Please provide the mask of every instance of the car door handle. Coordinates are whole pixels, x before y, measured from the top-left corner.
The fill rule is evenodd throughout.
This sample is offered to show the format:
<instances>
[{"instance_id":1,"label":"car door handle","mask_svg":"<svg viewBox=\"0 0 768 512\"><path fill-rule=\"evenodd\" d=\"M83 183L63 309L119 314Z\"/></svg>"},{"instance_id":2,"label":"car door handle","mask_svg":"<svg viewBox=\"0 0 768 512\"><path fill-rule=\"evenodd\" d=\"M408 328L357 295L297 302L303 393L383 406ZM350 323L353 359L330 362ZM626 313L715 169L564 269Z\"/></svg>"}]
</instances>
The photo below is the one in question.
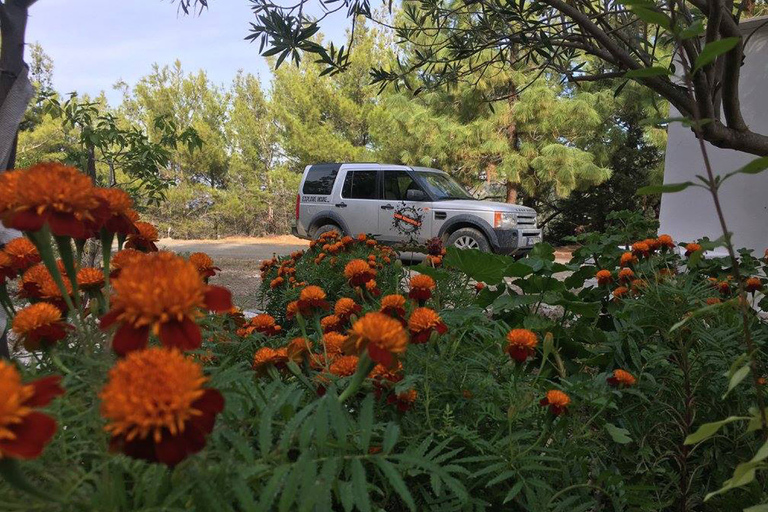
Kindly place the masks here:
<instances>
[{"instance_id":1,"label":"car door handle","mask_svg":"<svg viewBox=\"0 0 768 512\"><path fill-rule=\"evenodd\" d=\"M388 205L384 205L380 206L381 209L386 210L390 210L394 209L394 206L387 204Z\"/></svg>"},{"instance_id":2,"label":"car door handle","mask_svg":"<svg viewBox=\"0 0 768 512\"><path fill-rule=\"evenodd\" d=\"M336 203L334 206L338 208L343 208L347 207L347 204L343 202L339 203Z\"/></svg>"}]
</instances>

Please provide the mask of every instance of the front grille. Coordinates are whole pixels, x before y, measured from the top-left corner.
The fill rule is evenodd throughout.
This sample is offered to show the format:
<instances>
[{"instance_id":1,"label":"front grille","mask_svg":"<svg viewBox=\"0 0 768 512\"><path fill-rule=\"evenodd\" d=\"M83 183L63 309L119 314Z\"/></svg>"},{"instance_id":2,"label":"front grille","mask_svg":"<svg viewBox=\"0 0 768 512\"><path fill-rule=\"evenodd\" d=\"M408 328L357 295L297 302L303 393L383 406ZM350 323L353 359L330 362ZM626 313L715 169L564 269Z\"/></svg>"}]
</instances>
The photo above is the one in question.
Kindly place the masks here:
<instances>
[{"instance_id":1,"label":"front grille","mask_svg":"<svg viewBox=\"0 0 768 512\"><path fill-rule=\"evenodd\" d=\"M518 225L522 226L531 227L536 226L536 214L518 214L517 219Z\"/></svg>"}]
</instances>

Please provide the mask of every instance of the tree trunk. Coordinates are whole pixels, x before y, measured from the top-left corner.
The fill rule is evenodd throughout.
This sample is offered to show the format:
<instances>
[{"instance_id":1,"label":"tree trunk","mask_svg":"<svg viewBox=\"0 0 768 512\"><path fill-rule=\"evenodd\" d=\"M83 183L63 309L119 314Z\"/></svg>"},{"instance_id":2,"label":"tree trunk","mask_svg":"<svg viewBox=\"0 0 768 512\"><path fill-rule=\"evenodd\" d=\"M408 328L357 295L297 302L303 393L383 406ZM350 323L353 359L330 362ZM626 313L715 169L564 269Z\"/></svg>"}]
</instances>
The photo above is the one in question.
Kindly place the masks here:
<instances>
[{"instance_id":1,"label":"tree trunk","mask_svg":"<svg viewBox=\"0 0 768 512\"><path fill-rule=\"evenodd\" d=\"M109 166L109 186L111 187L115 187L116 185L116 176L114 162L113 160L109 160L108 164Z\"/></svg>"},{"instance_id":2,"label":"tree trunk","mask_svg":"<svg viewBox=\"0 0 768 512\"><path fill-rule=\"evenodd\" d=\"M517 203L519 192L519 188L517 184L510 182L506 182L506 202L513 204Z\"/></svg>"},{"instance_id":3,"label":"tree trunk","mask_svg":"<svg viewBox=\"0 0 768 512\"><path fill-rule=\"evenodd\" d=\"M92 182L95 186L96 182L96 169L95 148L89 144L87 150L88 151L87 162L86 169L87 167L87 174L91 179Z\"/></svg>"}]
</instances>

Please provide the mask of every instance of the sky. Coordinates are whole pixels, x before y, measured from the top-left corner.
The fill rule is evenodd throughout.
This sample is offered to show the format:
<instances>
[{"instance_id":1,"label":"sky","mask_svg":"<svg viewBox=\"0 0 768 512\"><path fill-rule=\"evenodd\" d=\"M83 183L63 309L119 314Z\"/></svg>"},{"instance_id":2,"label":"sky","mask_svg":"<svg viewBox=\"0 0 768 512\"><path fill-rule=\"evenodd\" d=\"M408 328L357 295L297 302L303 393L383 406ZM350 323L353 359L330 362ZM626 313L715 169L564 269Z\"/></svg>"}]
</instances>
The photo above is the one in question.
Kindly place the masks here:
<instances>
[{"instance_id":1,"label":"sky","mask_svg":"<svg viewBox=\"0 0 768 512\"><path fill-rule=\"evenodd\" d=\"M54 62L54 86L61 94L75 91L95 96L103 91L113 106L121 102L121 93L112 88L116 81L122 80L131 85L150 72L153 63L171 64L178 58L186 72L204 69L215 84L228 84L240 69L258 75L264 84L270 80L269 64L258 54L258 45L244 40L253 17L248 0L210 0L210 8L199 15L187 16L177 11L177 5L168 0L42 0L31 6L26 39L28 43L39 43ZM323 21L322 30L331 41L343 42L347 24L342 12Z\"/></svg>"}]
</instances>

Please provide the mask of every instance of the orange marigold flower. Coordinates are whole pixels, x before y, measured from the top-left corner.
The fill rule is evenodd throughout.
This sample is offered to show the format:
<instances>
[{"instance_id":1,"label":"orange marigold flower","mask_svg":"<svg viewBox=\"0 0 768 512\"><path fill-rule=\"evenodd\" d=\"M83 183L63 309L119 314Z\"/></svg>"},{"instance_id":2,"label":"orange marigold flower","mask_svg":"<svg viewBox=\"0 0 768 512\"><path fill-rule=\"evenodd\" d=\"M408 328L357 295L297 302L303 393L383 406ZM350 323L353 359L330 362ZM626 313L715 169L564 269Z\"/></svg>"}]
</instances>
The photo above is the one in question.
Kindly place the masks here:
<instances>
[{"instance_id":1,"label":"orange marigold flower","mask_svg":"<svg viewBox=\"0 0 768 512\"><path fill-rule=\"evenodd\" d=\"M134 249L123 249L111 256L110 263L110 276L114 278L118 277L122 269L132 264L139 262L146 254L142 252Z\"/></svg>"},{"instance_id":2,"label":"orange marigold flower","mask_svg":"<svg viewBox=\"0 0 768 512\"><path fill-rule=\"evenodd\" d=\"M607 285L612 282L612 273L608 270L603 269L596 272L595 276L597 280L598 285L601 286Z\"/></svg>"},{"instance_id":3,"label":"orange marigold flower","mask_svg":"<svg viewBox=\"0 0 768 512\"><path fill-rule=\"evenodd\" d=\"M626 283L630 282L634 279L635 275L634 271L629 268L622 268L619 272L618 276L621 283Z\"/></svg>"},{"instance_id":4,"label":"orange marigold flower","mask_svg":"<svg viewBox=\"0 0 768 512\"><path fill-rule=\"evenodd\" d=\"M649 247L651 253L653 253L660 248L660 244L656 238L649 238L642 241Z\"/></svg>"},{"instance_id":5,"label":"orange marigold flower","mask_svg":"<svg viewBox=\"0 0 768 512\"><path fill-rule=\"evenodd\" d=\"M306 355L309 354L312 348L312 343L304 338L300 337L296 337L286 346L286 351L288 358L298 364L302 362Z\"/></svg>"},{"instance_id":6,"label":"orange marigold flower","mask_svg":"<svg viewBox=\"0 0 768 512\"><path fill-rule=\"evenodd\" d=\"M17 271L12 267L13 259L5 252L0 250L0 281L4 281L6 279L12 279L16 277Z\"/></svg>"},{"instance_id":7,"label":"orange marigold flower","mask_svg":"<svg viewBox=\"0 0 768 512\"><path fill-rule=\"evenodd\" d=\"M77 273L77 280L79 288L85 291L95 291L100 289L104 284L105 279L104 274L100 269L89 267L81 268Z\"/></svg>"},{"instance_id":8,"label":"orange marigold flower","mask_svg":"<svg viewBox=\"0 0 768 512\"><path fill-rule=\"evenodd\" d=\"M320 321L320 324L323 332L326 333L333 331L341 331L343 327L343 322L337 315L334 314L323 317Z\"/></svg>"},{"instance_id":9,"label":"orange marigold flower","mask_svg":"<svg viewBox=\"0 0 768 512\"><path fill-rule=\"evenodd\" d=\"M349 352L351 348L358 353L367 350L369 357L374 361L390 368L397 360L397 356L405 352L408 342L408 337L401 323L394 319L378 312L372 312L365 315L354 323L345 345L345 351Z\"/></svg>"},{"instance_id":10,"label":"orange marigold flower","mask_svg":"<svg viewBox=\"0 0 768 512\"><path fill-rule=\"evenodd\" d=\"M342 354L344 344L347 340L347 336L338 332L329 332L323 335L323 340L325 347L325 352L330 356L337 356Z\"/></svg>"},{"instance_id":11,"label":"orange marigold flower","mask_svg":"<svg viewBox=\"0 0 768 512\"><path fill-rule=\"evenodd\" d=\"M729 282L727 281L719 281L721 282L717 282L715 286L720 293L721 295L725 296L729 295L731 291L731 287Z\"/></svg>"},{"instance_id":12,"label":"orange marigold flower","mask_svg":"<svg viewBox=\"0 0 768 512\"><path fill-rule=\"evenodd\" d=\"M40 299L62 299L61 291L48 270L44 264L40 263L33 266L24 273L19 283L20 291L20 295L25 298ZM69 295L73 294L71 283L66 276L61 262L57 261L64 284Z\"/></svg>"},{"instance_id":13,"label":"orange marigold flower","mask_svg":"<svg viewBox=\"0 0 768 512\"><path fill-rule=\"evenodd\" d=\"M527 329L518 328L510 330L507 335L507 351L512 359L520 363L524 362L535 353L535 349L539 342L538 336L533 332Z\"/></svg>"},{"instance_id":14,"label":"orange marigold flower","mask_svg":"<svg viewBox=\"0 0 768 512\"><path fill-rule=\"evenodd\" d=\"M141 265L130 265L122 270L119 278L113 281L114 294L112 298L111 309L101 320L101 329L106 329L115 323L120 324L112 341L114 350L121 356L128 352L146 347L150 330L167 346L190 350L198 348L201 343L201 331L195 320L202 315L201 309L223 312L232 309L231 294L225 288L205 285L193 264L169 252L159 252L146 255L141 261Z\"/></svg>"},{"instance_id":15,"label":"orange marigold flower","mask_svg":"<svg viewBox=\"0 0 768 512\"><path fill-rule=\"evenodd\" d=\"M196 267L201 276L205 279L215 276L217 271L222 271L219 267L214 266L213 260L206 254L201 252L191 253L188 260Z\"/></svg>"},{"instance_id":16,"label":"orange marigold flower","mask_svg":"<svg viewBox=\"0 0 768 512\"><path fill-rule=\"evenodd\" d=\"M345 246L347 246L353 243L354 241L354 239L350 236L345 236L339 241Z\"/></svg>"},{"instance_id":17,"label":"orange marigold flower","mask_svg":"<svg viewBox=\"0 0 768 512\"><path fill-rule=\"evenodd\" d=\"M41 258L34 244L28 239L24 237L18 237L8 242L5 246L3 250L11 259L11 267L18 272L22 272L34 265L41 262Z\"/></svg>"},{"instance_id":18,"label":"orange marigold flower","mask_svg":"<svg viewBox=\"0 0 768 512\"><path fill-rule=\"evenodd\" d=\"M367 291L374 297L378 297L381 293L379 289L375 280L369 280L365 285Z\"/></svg>"},{"instance_id":19,"label":"orange marigold flower","mask_svg":"<svg viewBox=\"0 0 768 512\"><path fill-rule=\"evenodd\" d=\"M475 284L475 288L476 292L479 292L483 290L486 286L484 282L478 282Z\"/></svg>"},{"instance_id":20,"label":"orange marigold flower","mask_svg":"<svg viewBox=\"0 0 768 512\"><path fill-rule=\"evenodd\" d=\"M399 294L393 294L385 296L381 299L380 312L398 319L403 319L406 313L405 307L406 303L405 297Z\"/></svg>"},{"instance_id":21,"label":"orange marigold flower","mask_svg":"<svg viewBox=\"0 0 768 512\"><path fill-rule=\"evenodd\" d=\"M412 407L416 400L418 395L416 390L412 389L407 391L400 393L396 395L390 395L386 401L391 404L395 405L400 412L406 412Z\"/></svg>"},{"instance_id":22,"label":"orange marigold flower","mask_svg":"<svg viewBox=\"0 0 768 512\"><path fill-rule=\"evenodd\" d=\"M630 289L624 286L620 286L613 290L613 296L615 300L619 300L625 297L629 294Z\"/></svg>"},{"instance_id":23,"label":"orange marigold flower","mask_svg":"<svg viewBox=\"0 0 768 512\"><path fill-rule=\"evenodd\" d=\"M40 456L44 448L55 434L57 427L56 421L47 415L34 410L49 404L53 398L64 393L60 385L60 377L54 376L46 377L24 384L18 371L14 365L0 358L0 459L33 459Z\"/></svg>"},{"instance_id":24,"label":"orange marigold flower","mask_svg":"<svg viewBox=\"0 0 768 512\"><path fill-rule=\"evenodd\" d=\"M326 254L324 253L320 253L314 260L315 264L317 264L321 263L326 256Z\"/></svg>"},{"instance_id":25,"label":"orange marigold flower","mask_svg":"<svg viewBox=\"0 0 768 512\"><path fill-rule=\"evenodd\" d=\"M294 318L299 312L299 308L298 301L290 301L286 306L286 318L290 320Z\"/></svg>"},{"instance_id":26,"label":"orange marigold flower","mask_svg":"<svg viewBox=\"0 0 768 512\"><path fill-rule=\"evenodd\" d=\"M125 244L125 248L130 248L145 252L156 252L158 249L154 242L159 241L159 237L158 232L154 225L147 222L140 221L135 223L136 232L128 236Z\"/></svg>"},{"instance_id":27,"label":"orange marigold flower","mask_svg":"<svg viewBox=\"0 0 768 512\"><path fill-rule=\"evenodd\" d=\"M366 234L362 233L359 233L357 236L357 240L360 242L365 242L367 238Z\"/></svg>"},{"instance_id":28,"label":"orange marigold flower","mask_svg":"<svg viewBox=\"0 0 768 512\"><path fill-rule=\"evenodd\" d=\"M344 297L337 300L334 307L334 314L343 321L347 320L353 315L358 315L362 308L352 298Z\"/></svg>"},{"instance_id":29,"label":"orange marigold flower","mask_svg":"<svg viewBox=\"0 0 768 512\"><path fill-rule=\"evenodd\" d=\"M15 199L12 205L0 205L4 224L8 227L24 231L38 232L47 222L52 233L59 236L68 236L81 239L91 237L106 218L106 205L95 195L93 186L89 177L75 168L58 163L40 163L21 171L21 174L10 179L15 182Z\"/></svg>"},{"instance_id":30,"label":"orange marigold flower","mask_svg":"<svg viewBox=\"0 0 768 512\"><path fill-rule=\"evenodd\" d=\"M688 243L685 247L685 256L689 257L690 256L695 252L700 251L702 248L700 244L694 243Z\"/></svg>"},{"instance_id":31,"label":"orange marigold flower","mask_svg":"<svg viewBox=\"0 0 768 512\"><path fill-rule=\"evenodd\" d=\"M133 223L139 218L133 208L133 201L129 195L123 190L116 188L94 188L94 194L105 202L109 213L104 226L106 230L124 235L128 235L136 233L137 229Z\"/></svg>"},{"instance_id":32,"label":"orange marigold flower","mask_svg":"<svg viewBox=\"0 0 768 512\"><path fill-rule=\"evenodd\" d=\"M768 381L765 377L760 377L757 379L757 383L762 386L765 385Z\"/></svg>"},{"instance_id":33,"label":"orange marigold flower","mask_svg":"<svg viewBox=\"0 0 768 512\"><path fill-rule=\"evenodd\" d=\"M760 279L756 277L751 277L746 280L745 287L747 292L755 292L761 290L763 287L762 283Z\"/></svg>"},{"instance_id":34,"label":"orange marigold flower","mask_svg":"<svg viewBox=\"0 0 768 512\"><path fill-rule=\"evenodd\" d=\"M409 297L423 303L425 301L429 299L436 285L434 280L430 276L422 274L417 274L410 279L409 286Z\"/></svg>"},{"instance_id":35,"label":"orange marigold flower","mask_svg":"<svg viewBox=\"0 0 768 512\"><path fill-rule=\"evenodd\" d=\"M720 299L716 297L710 297L706 299L706 303L707 305L711 305L718 304L722 302L721 299Z\"/></svg>"},{"instance_id":36,"label":"orange marigold flower","mask_svg":"<svg viewBox=\"0 0 768 512\"><path fill-rule=\"evenodd\" d=\"M249 335L254 331L265 335L270 336L280 333L282 329L280 325L277 325L275 320L270 314L260 314L253 317L248 324L244 328L244 335Z\"/></svg>"},{"instance_id":37,"label":"orange marigold flower","mask_svg":"<svg viewBox=\"0 0 768 512\"><path fill-rule=\"evenodd\" d=\"M635 292L635 293L639 293L644 289L647 287L648 283L644 280L637 278L639 279L633 279L630 284L631 284L631 290Z\"/></svg>"},{"instance_id":38,"label":"orange marigold flower","mask_svg":"<svg viewBox=\"0 0 768 512\"><path fill-rule=\"evenodd\" d=\"M101 405L101 414L107 421L105 429L111 436L110 447L114 450L119 450L130 457L174 466L188 456L201 450L205 444L205 437L212 431L216 417L224 408L224 398L218 391L204 386L208 379L203 373L201 365L175 349L154 347L133 352L117 362L109 372L108 381L100 393Z\"/></svg>"},{"instance_id":39,"label":"orange marigold flower","mask_svg":"<svg viewBox=\"0 0 768 512\"><path fill-rule=\"evenodd\" d=\"M540 406L549 406L550 412L556 416L566 411L571 401L569 396L565 393L559 390L549 390L546 395L540 402Z\"/></svg>"},{"instance_id":40,"label":"orange marigold flower","mask_svg":"<svg viewBox=\"0 0 768 512\"><path fill-rule=\"evenodd\" d=\"M381 384L385 382L394 383L400 382L404 378L403 373L403 365L398 361L391 369L380 364L375 366L369 375L369 378L375 381L379 384Z\"/></svg>"},{"instance_id":41,"label":"orange marigold flower","mask_svg":"<svg viewBox=\"0 0 768 512\"><path fill-rule=\"evenodd\" d=\"M67 330L70 326L63 322L61 311L54 305L44 302L38 302L18 311L13 320L12 330L23 340L24 347L29 351L38 350L42 347L47 347L51 346L66 336Z\"/></svg>"},{"instance_id":42,"label":"orange marigold flower","mask_svg":"<svg viewBox=\"0 0 768 512\"><path fill-rule=\"evenodd\" d=\"M615 369L612 376L607 379L607 381L611 386L616 387L629 387L633 386L636 382L636 378L630 373L622 369Z\"/></svg>"},{"instance_id":43,"label":"orange marigold flower","mask_svg":"<svg viewBox=\"0 0 768 512\"><path fill-rule=\"evenodd\" d=\"M284 281L285 281L283 277L277 277L271 281L270 284L270 288L272 289L276 288L284 283Z\"/></svg>"},{"instance_id":44,"label":"orange marigold flower","mask_svg":"<svg viewBox=\"0 0 768 512\"><path fill-rule=\"evenodd\" d=\"M632 245L632 254L636 256L642 257L646 257L650 255L651 249L647 243L643 242L637 242Z\"/></svg>"},{"instance_id":45,"label":"orange marigold flower","mask_svg":"<svg viewBox=\"0 0 768 512\"><path fill-rule=\"evenodd\" d=\"M283 350L278 350L268 347L262 347L254 354L253 365L252 366L258 376L264 375L269 367L273 366L279 369L283 369L288 360L287 351Z\"/></svg>"},{"instance_id":46,"label":"orange marigold flower","mask_svg":"<svg viewBox=\"0 0 768 512\"><path fill-rule=\"evenodd\" d=\"M411 342L416 344L425 343L428 341L433 331L435 331L439 334L443 334L447 332L447 328L438 314L432 309L424 307L420 307L413 311L408 321L408 328L411 334Z\"/></svg>"},{"instance_id":47,"label":"orange marigold flower","mask_svg":"<svg viewBox=\"0 0 768 512\"><path fill-rule=\"evenodd\" d=\"M356 371L359 360L358 356L350 355L338 357L331 363L329 370L333 374L340 377L348 377L353 375Z\"/></svg>"},{"instance_id":48,"label":"orange marigold flower","mask_svg":"<svg viewBox=\"0 0 768 512\"><path fill-rule=\"evenodd\" d=\"M367 262L361 259L353 259L346 264L344 271L345 276L351 286L361 286L376 277L376 270L371 269Z\"/></svg>"},{"instance_id":49,"label":"orange marigold flower","mask_svg":"<svg viewBox=\"0 0 768 512\"><path fill-rule=\"evenodd\" d=\"M627 267L636 264L638 260L631 252L626 252L621 255L620 261L620 267Z\"/></svg>"},{"instance_id":50,"label":"orange marigold flower","mask_svg":"<svg viewBox=\"0 0 768 512\"><path fill-rule=\"evenodd\" d=\"M657 241L658 245L663 249L675 249L675 244L672 237L666 234L658 235Z\"/></svg>"},{"instance_id":51,"label":"orange marigold flower","mask_svg":"<svg viewBox=\"0 0 768 512\"><path fill-rule=\"evenodd\" d=\"M298 307L302 315L310 314L314 309L328 310L330 306L326 299L326 293L318 286L314 285L310 285L302 289L298 302Z\"/></svg>"}]
</instances>

